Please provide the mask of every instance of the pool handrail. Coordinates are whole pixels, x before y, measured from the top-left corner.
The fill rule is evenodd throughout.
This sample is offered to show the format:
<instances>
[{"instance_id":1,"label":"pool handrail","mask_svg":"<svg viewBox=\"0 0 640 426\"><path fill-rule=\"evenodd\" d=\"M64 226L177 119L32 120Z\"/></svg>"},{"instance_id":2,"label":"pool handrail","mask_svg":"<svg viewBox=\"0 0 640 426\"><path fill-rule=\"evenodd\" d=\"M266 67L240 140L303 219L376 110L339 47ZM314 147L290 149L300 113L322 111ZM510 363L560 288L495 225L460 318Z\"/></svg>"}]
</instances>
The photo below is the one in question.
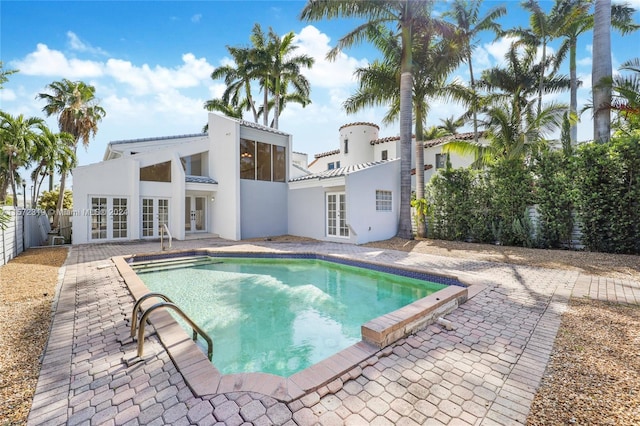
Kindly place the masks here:
<instances>
[{"instance_id":1,"label":"pool handrail","mask_svg":"<svg viewBox=\"0 0 640 426\"><path fill-rule=\"evenodd\" d=\"M209 360L212 361L213 349L213 342L210 336L205 332L194 322L174 303L166 296L160 293L148 293L141 297L136 303L132 314L131 337L134 338L137 321L137 313L143 301L151 297L157 297L163 299L161 302L155 304L144 311L139 323L138 334L138 339L137 356L142 359L144 351L144 332L147 320L151 313L156 310L162 308L171 308L176 312L191 326L193 333L193 341L197 340L198 333L207 341L207 355Z\"/></svg>"},{"instance_id":2,"label":"pool handrail","mask_svg":"<svg viewBox=\"0 0 640 426\"><path fill-rule=\"evenodd\" d=\"M172 248L172 236L167 225L168 224L162 224L160 228L160 233L161 251L165 251L164 240L164 233L166 232L168 236L169 240L169 248Z\"/></svg>"}]
</instances>

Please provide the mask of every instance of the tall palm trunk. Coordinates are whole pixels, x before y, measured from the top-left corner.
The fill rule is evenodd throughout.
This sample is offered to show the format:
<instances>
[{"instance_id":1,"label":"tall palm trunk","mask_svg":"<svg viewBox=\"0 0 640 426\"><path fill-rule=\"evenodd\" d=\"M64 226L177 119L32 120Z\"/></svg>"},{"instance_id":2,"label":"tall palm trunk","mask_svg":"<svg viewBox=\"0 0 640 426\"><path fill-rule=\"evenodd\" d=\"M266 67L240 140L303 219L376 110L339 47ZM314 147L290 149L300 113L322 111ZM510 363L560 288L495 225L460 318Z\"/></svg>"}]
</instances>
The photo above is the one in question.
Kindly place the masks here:
<instances>
[{"instance_id":1,"label":"tall palm trunk","mask_svg":"<svg viewBox=\"0 0 640 426\"><path fill-rule=\"evenodd\" d=\"M478 104L476 89L475 80L473 72L472 59L470 50L467 55L467 60L469 67L470 77L470 81L472 92L472 97L473 123L474 141L477 146L479 140L478 133L477 114Z\"/></svg>"},{"instance_id":2,"label":"tall palm trunk","mask_svg":"<svg viewBox=\"0 0 640 426\"><path fill-rule=\"evenodd\" d=\"M402 54L401 69L400 92L400 143L401 147L400 184L400 214L398 232L398 236L405 239L411 239L413 235L411 223L411 209L410 205L411 201L411 164L412 98L413 79L412 72L412 40L413 32L411 26L410 16L405 16L406 24L402 26ZM409 14L410 4L405 5L405 11Z\"/></svg>"},{"instance_id":3,"label":"tall palm trunk","mask_svg":"<svg viewBox=\"0 0 640 426\"><path fill-rule=\"evenodd\" d=\"M274 104L274 110L273 127L274 129L278 129L279 124L278 120L280 112L280 96L281 84L281 80L278 76L275 83Z\"/></svg>"},{"instance_id":4,"label":"tall palm trunk","mask_svg":"<svg viewBox=\"0 0 640 426\"><path fill-rule=\"evenodd\" d=\"M577 124L575 120L577 116L577 88L578 84L577 80L576 63L577 41L575 37L572 37L569 42L570 48L569 47L570 63L570 111L571 115L570 134L571 145L577 145Z\"/></svg>"},{"instance_id":5,"label":"tall palm trunk","mask_svg":"<svg viewBox=\"0 0 640 426\"><path fill-rule=\"evenodd\" d=\"M417 102L415 107L416 111L415 134L416 141L415 148L416 192L416 199L420 200L425 197L424 159L423 126L423 121L424 111L420 102ZM417 236L422 237L426 237L426 218L422 209L418 209L416 213L416 218Z\"/></svg>"},{"instance_id":6,"label":"tall palm trunk","mask_svg":"<svg viewBox=\"0 0 640 426\"><path fill-rule=\"evenodd\" d=\"M52 228L57 229L59 228L60 214L62 212L64 199L64 193L66 181L66 177L67 173L65 171L61 173L60 182L59 193L56 211L54 213Z\"/></svg>"},{"instance_id":7,"label":"tall palm trunk","mask_svg":"<svg viewBox=\"0 0 640 426\"><path fill-rule=\"evenodd\" d=\"M610 139L611 117L610 119L611 88L607 85L601 84L603 80L612 76L611 44L610 39L611 13L611 0L596 0L595 5L593 43L592 80L592 86L594 113L594 140L599 143L607 143Z\"/></svg>"}]
</instances>

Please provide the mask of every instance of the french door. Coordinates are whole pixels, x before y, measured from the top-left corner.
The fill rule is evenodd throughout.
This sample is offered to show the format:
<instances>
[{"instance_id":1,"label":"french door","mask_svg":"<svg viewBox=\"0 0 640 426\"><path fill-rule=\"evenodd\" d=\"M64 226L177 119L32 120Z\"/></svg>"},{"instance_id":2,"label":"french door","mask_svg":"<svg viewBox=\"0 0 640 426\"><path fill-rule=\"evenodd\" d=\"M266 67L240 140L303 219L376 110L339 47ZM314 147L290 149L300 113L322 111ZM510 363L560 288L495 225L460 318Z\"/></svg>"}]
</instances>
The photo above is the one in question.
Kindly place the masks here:
<instances>
[{"instance_id":1,"label":"french door","mask_svg":"<svg viewBox=\"0 0 640 426\"><path fill-rule=\"evenodd\" d=\"M91 221L90 240L115 239L128 238L128 198L98 196L96 197L91 197Z\"/></svg>"},{"instance_id":2,"label":"french door","mask_svg":"<svg viewBox=\"0 0 640 426\"><path fill-rule=\"evenodd\" d=\"M346 221L346 200L345 193L327 193L326 198L326 203L327 221L326 232L328 236L343 237L349 237L349 230Z\"/></svg>"},{"instance_id":3,"label":"french door","mask_svg":"<svg viewBox=\"0 0 640 426\"><path fill-rule=\"evenodd\" d=\"M200 196L185 196L185 232L202 232L206 231L206 197Z\"/></svg>"},{"instance_id":4,"label":"french door","mask_svg":"<svg viewBox=\"0 0 640 426\"><path fill-rule=\"evenodd\" d=\"M169 200L161 198L142 198L141 211L141 233L143 238L151 238L160 236L160 226L167 224L168 226L169 218Z\"/></svg>"}]
</instances>

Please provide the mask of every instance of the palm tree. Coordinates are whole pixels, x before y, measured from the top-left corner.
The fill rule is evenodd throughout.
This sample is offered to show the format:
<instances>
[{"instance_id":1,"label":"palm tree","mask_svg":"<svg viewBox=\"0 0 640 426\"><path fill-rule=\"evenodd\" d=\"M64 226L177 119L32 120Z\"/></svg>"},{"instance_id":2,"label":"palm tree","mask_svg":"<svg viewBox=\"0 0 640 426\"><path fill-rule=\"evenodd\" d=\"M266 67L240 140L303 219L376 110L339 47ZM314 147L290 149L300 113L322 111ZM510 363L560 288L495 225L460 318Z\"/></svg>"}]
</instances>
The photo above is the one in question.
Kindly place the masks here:
<instances>
[{"instance_id":1,"label":"palm tree","mask_svg":"<svg viewBox=\"0 0 640 426\"><path fill-rule=\"evenodd\" d=\"M293 55L293 52L299 47L293 44L295 36L293 32L289 32L282 38L269 28L267 51L270 58L269 66L264 68L265 76L265 80L269 82L268 86L273 95L273 107L274 111L272 128L278 129L279 124L278 121L282 104L281 100L288 92L288 85L292 86L297 97L296 98L302 100L304 106L310 102L309 96L310 92L310 85L308 80L301 73L302 68L311 68L314 62L313 58L305 54L299 55ZM268 103L265 106L265 112L269 110Z\"/></svg>"},{"instance_id":2,"label":"palm tree","mask_svg":"<svg viewBox=\"0 0 640 426\"><path fill-rule=\"evenodd\" d=\"M595 0L594 28L593 37L593 57L598 59L593 61L592 66L592 88L594 111L594 140L599 143L607 143L610 139L611 120L609 106L611 103L611 87L601 83L612 77L611 43L610 38L611 16L611 0Z\"/></svg>"},{"instance_id":3,"label":"palm tree","mask_svg":"<svg viewBox=\"0 0 640 426\"><path fill-rule=\"evenodd\" d=\"M73 147L74 155L77 151L77 146L80 141L87 147L91 137L95 137L98 129L98 124L106 114L105 110L100 106L95 96L95 88L81 81L73 82L64 78L62 81L55 81L46 87L51 93L46 92L37 94L37 99L43 99L48 103L42 108L47 116L57 115L60 131L71 134L74 138ZM60 193L57 209L54 216L53 227L57 229L59 221L59 213L62 209L66 177L66 171L61 174L60 187Z\"/></svg>"},{"instance_id":4,"label":"palm tree","mask_svg":"<svg viewBox=\"0 0 640 426\"><path fill-rule=\"evenodd\" d=\"M457 119L452 116L445 119L440 119L442 124L438 127L444 130L447 134L451 135L455 135L458 131L458 129L464 125L464 117L458 118ZM477 133L473 136L477 137ZM476 140L474 137L474 141ZM477 126L476 129L477 131Z\"/></svg>"},{"instance_id":5,"label":"palm tree","mask_svg":"<svg viewBox=\"0 0 640 426\"><path fill-rule=\"evenodd\" d=\"M211 79L216 80L223 78L227 87L221 99L207 101L204 108L210 111L218 111L228 116L241 119L243 110L251 110L255 122L258 123L258 112L252 94L251 81L253 80L252 67L252 62L250 59L251 52L249 48L243 48L227 46L227 50L231 54L236 66L227 65L216 68L211 75ZM238 117L238 110L240 113Z\"/></svg>"},{"instance_id":6,"label":"palm tree","mask_svg":"<svg viewBox=\"0 0 640 426\"><path fill-rule=\"evenodd\" d=\"M463 37L465 49L465 60L468 64L470 77L470 83L472 94L471 106L473 121L474 140L477 145L478 141L477 112L479 108L472 62L472 53L475 47L476 40L479 33L486 30L490 30L497 34L501 33L500 26L495 20L506 14L506 8L503 6L492 8L480 19L479 12L482 0L454 0L452 7L445 15L452 17L457 25L460 32Z\"/></svg>"},{"instance_id":7,"label":"palm tree","mask_svg":"<svg viewBox=\"0 0 640 426\"><path fill-rule=\"evenodd\" d=\"M270 110L274 111L271 127L278 128L278 119L286 103L293 102L306 106L310 103L310 83L301 73L302 69L312 67L314 59L307 55L292 55L298 47L293 44L295 36L293 32L289 32L282 38L270 28L266 36L259 24L254 24L250 38L252 47L226 47L236 64L215 68L210 77L215 80L223 78L227 87L221 98L207 101L204 106L209 111L219 111L228 116L241 119L243 111L251 110L255 123L262 116L264 126L269 126ZM254 101L251 82L258 80L262 91L263 103L259 109ZM290 86L294 91L289 92Z\"/></svg>"},{"instance_id":8,"label":"palm tree","mask_svg":"<svg viewBox=\"0 0 640 426\"><path fill-rule=\"evenodd\" d=\"M13 205L17 208L17 192L16 188L17 170L22 167L26 166L30 163L33 146L38 141L38 135L35 131L45 124L42 119L34 117L25 118L22 114L15 116L4 112L0 112L0 139L2 143L3 158L2 171L6 181L10 182L13 195Z\"/></svg>"},{"instance_id":9,"label":"palm tree","mask_svg":"<svg viewBox=\"0 0 640 426\"><path fill-rule=\"evenodd\" d=\"M625 131L640 131L640 58L636 58L624 62L619 69L621 71L630 71L634 74L628 75L617 74L610 82L605 82L610 84L612 89L612 94L611 109L618 112L619 120L616 126L617 129Z\"/></svg>"},{"instance_id":10,"label":"palm tree","mask_svg":"<svg viewBox=\"0 0 640 426\"><path fill-rule=\"evenodd\" d=\"M3 67L3 63L4 62L0 61L0 89L3 89L3 86L8 80L7 76L15 73L19 71L17 70L5 70Z\"/></svg>"},{"instance_id":11,"label":"palm tree","mask_svg":"<svg viewBox=\"0 0 640 426\"><path fill-rule=\"evenodd\" d=\"M45 177L49 176L49 191L53 190L53 176L56 170L61 173L68 171L76 165L76 159L73 149L74 137L66 132L57 133L53 133L47 126L42 126L38 142L34 146L32 153L32 159L39 163L33 170L31 174L31 178L34 184L31 196L32 205L35 205L39 197L41 187Z\"/></svg>"},{"instance_id":12,"label":"palm tree","mask_svg":"<svg viewBox=\"0 0 640 426\"><path fill-rule=\"evenodd\" d=\"M551 13L564 16L556 32L559 37L564 37L563 45L568 45L570 77L571 85L570 89L571 137L571 142L574 146L577 142L577 89L580 83L577 78L577 66L576 62L577 48L577 40L580 35L592 29L594 25L594 16L590 11L593 0L556 0ZM611 7L611 26L623 35L627 34L640 28L633 20L634 9L626 5L614 3ZM566 50L561 47L560 52Z\"/></svg>"},{"instance_id":13,"label":"palm tree","mask_svg":"<svg viewBox=\"0 0 640 426\"><path fill-rule=\"evenodd\" d=\"M329 58L335 58L341 50L361 42L367 37L369 28L373 27L379 24L390 24L399 30L402 48L401 65L399 118L400 122L401 165L400 200L400 216L398 233L399 237L408 239L412 238L411 216L411 178L410 174L411 164L413 67L412 49L413 35L427 21L433 0L394 0L364 1L352 0L318 1L310 0L301 12L301 18L310 21L340 17L351 18L363 18L368 21L360 25L340 39L337 44L329 53Z\"/></svg>"},{"instance_id":14,"label":"palm tree","mask_svg":"<svg viewBox=\"0 0 640 426\"><path fill-rule=\"evenodd\" d=\"M548 76L542 75L552 59L547 57L546 62L535 63L535 51L529 49L521 50L514 42L504 57L507 61L506 67L494 67L483 71L481 78L478 82L478 86L491 92L487 97L492 98L516 98L522 111L524 110L532 95L536 94L540 89L539 81L543 81L542 88L542 94L556 93L567 89L570 85L570 80L565 76L552 75ZM540 99L538 96L538 104Z\"/></svg>"},{"instance_id":15,"label":"palm tree","mask_svg":"<svg viewBox=\"0 0 640 426\"><path fill-rule=\"evenodd\" d=\"M414 52L413 95L413 108L415 120L415 131L416 199L424 199L424 129L429 108L428 99L449 94L450 85L446 85L446 79L458 66L463 59L463 52L455 41L453 27L441 21L434 21L427 26L423 26L420 32L416 34L413 43ZM398 88L400 77L400 62L402 51L397 39L391 32L385 31L383 27L371 28L372 33L369 37L383 53L385 61L375 61L367 67L357 69L356 74L360 82L360 86L357 92L345 101L344 107L349 114L369 106L382 105L389 105L389 109L383 120L384 123L391 123L397 119L400 105L400 94ZM423 237L426 233L424 217L418 211L417 230L418 236Z\"/></svg>"},{"instance_id":16,"label":"palm tree","mask_svg":"<svg viewBox=\"0 0 640 426\"><path fill-rule=\"evenodd\" d=\"M548 67L553 67L553 72L557 71L560 62L555 58L548 60L547 53L547 47L552 40L557 37L558 30L562 25L564 19L568 19L569 15L558 13L554 13L546 14L537 0L527 0L522 3L523 8L530 11L529 28L525 28L519 27L505 32L508 34L515 35L521 39L516 44L524 44L527 48L535 50L540 46L542 50L540 63L541 67L538 77L538 94L537 109L539 113L542 108L542 98L544 91L544 86L546 75L546 71ZM564 55L560 52L560 56Z\"/></svg>"}]
</instances>

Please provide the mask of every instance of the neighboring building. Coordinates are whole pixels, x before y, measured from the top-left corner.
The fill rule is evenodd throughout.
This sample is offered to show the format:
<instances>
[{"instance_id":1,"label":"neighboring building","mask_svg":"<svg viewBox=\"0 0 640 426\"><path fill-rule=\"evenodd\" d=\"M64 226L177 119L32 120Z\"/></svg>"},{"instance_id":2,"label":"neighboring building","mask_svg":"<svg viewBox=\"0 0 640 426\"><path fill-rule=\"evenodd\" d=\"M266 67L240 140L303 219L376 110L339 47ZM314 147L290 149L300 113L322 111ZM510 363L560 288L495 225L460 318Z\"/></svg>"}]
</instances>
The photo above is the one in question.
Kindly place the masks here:
<instances>
[{"instance_id":1,"label":"neighboring building","mask_svg":"<svg viewBox=\"0 0 640 426\"><path fill-rule=\"evenodd\" d=\"M350 242L358 244L391 238L398 232L400 181L399 137L379 139L377 125L369 123L353 123L340 127L340 149L315 156L315 160L307 166L307 154L292 151L292 137L284 132L245 121L209 114L209 133L111 142L107 147L103 162L74 168L73 190L75 214L73 221L73 244L159 238L161 226L166 225L174 238L183 240L191 234L211 234L232 240L288 234L328 241ZM425 149L425 163L431 172L436 168L442 143L429 143Z\"/></svg>"},{"instance_id":2,"label":"neighboring building","mask_svg":"<svg viewBox=\"0 0 640 426\"><path fill-rule=\"evenodd\" d=\"M315 155L315 159L308 167L311 172L316 173L369 162L390 160L400 157L400 136L378 138L379 127L375 124L359 122L343 125L340 129L340 148ZM446 144L454 140L473 140L473 132L447 136L424 142L424 156L425 184L438 169L445 167L447 154L442 149ZM452 168L468 167L473 161L472 156L465 156L454 153L449 153ZM413 137L411 150L412 154L412 175L415 175L415 137ZM412 181L412 187L415 188L415 177Z\"/></svg>"}]
</instances>

